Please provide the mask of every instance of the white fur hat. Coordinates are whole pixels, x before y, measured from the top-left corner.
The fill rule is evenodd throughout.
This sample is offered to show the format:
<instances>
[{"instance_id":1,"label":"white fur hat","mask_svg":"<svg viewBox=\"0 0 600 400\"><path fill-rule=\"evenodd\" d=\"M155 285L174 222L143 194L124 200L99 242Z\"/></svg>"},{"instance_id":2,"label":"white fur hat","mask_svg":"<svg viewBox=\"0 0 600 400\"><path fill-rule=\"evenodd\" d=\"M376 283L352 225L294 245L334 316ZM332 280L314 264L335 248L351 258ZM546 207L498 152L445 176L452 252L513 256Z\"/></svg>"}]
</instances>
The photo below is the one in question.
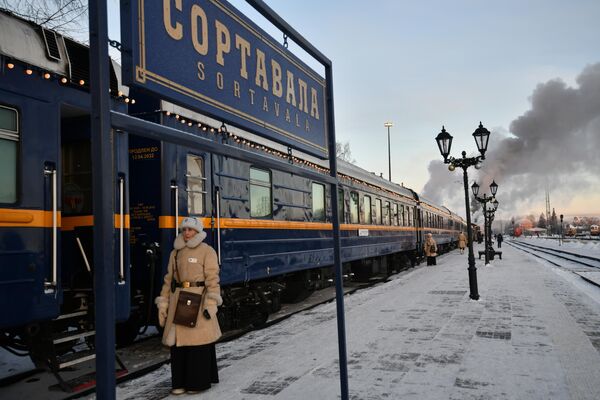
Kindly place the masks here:
<instances>
[{"instance_id":1,"label":"white fur hat","mask_svg":"<svg viewBox=\"0 0 600 400\"><path fill-rule=\"evenodd\" d=\"M185 217L187 218L183 219L181 226L180 224L180 229L186 228L190 228L196 230L198 233L203 232L203 227L201 221L196 218L192 217Z\"/></svg>"}]
</instances>

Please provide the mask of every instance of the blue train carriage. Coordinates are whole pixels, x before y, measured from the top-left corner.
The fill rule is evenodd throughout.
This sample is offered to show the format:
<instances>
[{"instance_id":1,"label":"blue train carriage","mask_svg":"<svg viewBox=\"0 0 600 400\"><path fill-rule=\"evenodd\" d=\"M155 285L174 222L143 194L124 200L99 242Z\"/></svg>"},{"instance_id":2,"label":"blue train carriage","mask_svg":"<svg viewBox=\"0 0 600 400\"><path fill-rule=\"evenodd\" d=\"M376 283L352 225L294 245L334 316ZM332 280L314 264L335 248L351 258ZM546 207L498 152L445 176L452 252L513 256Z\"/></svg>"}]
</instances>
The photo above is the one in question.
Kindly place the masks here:
<instances>
[{"instance_id":1,"label":"blue train carriage","mask_svg":"<svg viewBox=\"0 0 600 400\"><path fill-rule=\"evenodd\" d=\"M0 10L0 302L4 310L0 315L1 346L19 354L29 354L38 366L57 370L78 362L77 356L65 355L79 339L93 340L93 264L92 237L93 229L91 180L93 168L90 151L90 110L88 49L79 43ZM115 216L116 314L120 321L126 320L130 312L127 189L127 135L115 133L114 193L118 212ZM125 111L127 98L118 84L115 68L111 68L112 109ZM87 359L94 357L90 349Z\"/></svg>"},{"instance_id":2,"label":"blue train carriage","mask_svg":"<svg viewBox=\"0 0 600 400\"><path fill-rule=\"evenodd\" d=\"M461 226L459 221L456 215L451 213L449 209L443 206L436 205L431 201L420 196L420 217L421 221L420 230L424 235L431 233L437 244L438 249L438 253L444 253L456 247Z\"/></svg>"},{"instance_id":3,"label":"blue train carriage","mask_svg":"<svg viewBox=\"0 0 600 400\"><path fill-rule=\"evenodd\" d=\"M221 280L225 302L220 314L225 329L264 321L269 313L278 310L282 301L297 301L316 289L332 284L333 272L331 198L329 186L264 166L130 135L130 146L132 261L132 281L135 288L148 288L150 294L159 289L178 224L184 216L191 215L201 218L208 235L206 241L216 249L221 263ZM387 181L351 164L340 162L340 211L342 239L342 256L347 276L366 279L415 263L416 236L415 221L417 200L413 191ZM213 140L220 141L265 155L300 164L327 174L326 163L298 152L289 153L286 147L233 127L222 127L221 123L205 116L143 94L134 94L139 101L128 109L136 116ZM148 268L135 269L139 264L147 264Z\"/></svg>"}]
</instances>

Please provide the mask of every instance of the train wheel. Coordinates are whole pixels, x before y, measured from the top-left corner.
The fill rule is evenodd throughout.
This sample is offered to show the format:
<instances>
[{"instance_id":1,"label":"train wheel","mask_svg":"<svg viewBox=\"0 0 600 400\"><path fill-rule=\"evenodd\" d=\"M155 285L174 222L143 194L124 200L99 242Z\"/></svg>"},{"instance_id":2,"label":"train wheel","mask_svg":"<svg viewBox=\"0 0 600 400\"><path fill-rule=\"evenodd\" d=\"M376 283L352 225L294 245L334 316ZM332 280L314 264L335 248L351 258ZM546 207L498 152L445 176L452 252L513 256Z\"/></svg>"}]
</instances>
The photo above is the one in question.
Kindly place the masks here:
<instances>
[{"instance_id":1,"label":"train wheel","mask_svg":"<svg viewBox=\"0 0 600 400\"><path fill-rule=\"evenodd\" d=\"M282 301L290 303L296 303L301 301L305 299L310 296L314 290L310 280L310 271L305 271L300 273L292 275L287 279L285 283L286 287L282 295Z\"/></svg>"}]
</instances>

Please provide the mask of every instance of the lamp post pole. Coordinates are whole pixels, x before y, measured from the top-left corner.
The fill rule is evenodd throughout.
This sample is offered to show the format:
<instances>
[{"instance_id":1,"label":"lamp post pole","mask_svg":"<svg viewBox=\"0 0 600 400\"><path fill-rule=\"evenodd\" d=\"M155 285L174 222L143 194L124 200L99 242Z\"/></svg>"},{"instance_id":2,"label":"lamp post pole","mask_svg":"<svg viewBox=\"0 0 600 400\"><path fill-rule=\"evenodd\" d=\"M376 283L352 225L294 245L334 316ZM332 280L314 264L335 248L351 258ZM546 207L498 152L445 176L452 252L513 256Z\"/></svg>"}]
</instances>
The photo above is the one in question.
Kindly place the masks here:
<instances>
[{"instance_id":1,"label":"lamp post pole","mask_svg":"<svg viewBox=\"0 0 600 400\"><path fill-rule=\"evenodd\" d=\"M487 147L490 133L480 122L479 126L473 134L478 149L481 155L474 157L466 158L466 152L462 150L462 158L449 157L453 137L442 126L442 130L436 137L436 141L445 164L449 164L448 169L454 171L458 167L463 169L463 180L465 199L465 204L467 225L468 245L469 252L468 257L468 269L470 293L470 298L477 301L480 297L478 292L477 277L473 247L473 232L471 224L470 207L470 201L468 191L468 176L467 171L468 167L473 166L478 170L481 166L481 161L485 159L485 154Z\"/></svg>"},{"instance_id":2,"label":"lamp post pole","mask_svg":"<svg viewBox=\"0 0 600 400\"><path fill-rule=\"evenodd\" d=\"M495 197L499 186L493 181L490 185L491 196L488 197L484 192L483 197L478 197L479 189L480 186L475 182L471 187L475 200L483 204L484 224L484 231L485 239L484 243L485 251L485 265L489 265L489 260L494 260L494 251L491 242L491 226L490 217L493 212L495 212L494 207L498 205ZM487 208L488 201L492 203L490 209Z\"/></svg>"},{"instance_id":3,"label":"lamp post pole","mask_svg":"<svg viewBox=\"0 0 600 400\"><path fill-rule=\"evenodd\" d=\"M388 150L388 170L389 168L388 174L388 178L391 183L391 155L390 136L390 129L393 125L393 123L389 121L384 123L384 127L387 127Z\"/></svg>"},{"instance_id":4,"label":"lamp post pole","mask_svg":"<svg viewBox=\"0 0 600 400\"><path fill-rule=\"evenodd\" d=\"M563 214L560 214L560 236L559 245L563 245L562 244L564 240L563 235Z\"/></svg>"}]
</instances>

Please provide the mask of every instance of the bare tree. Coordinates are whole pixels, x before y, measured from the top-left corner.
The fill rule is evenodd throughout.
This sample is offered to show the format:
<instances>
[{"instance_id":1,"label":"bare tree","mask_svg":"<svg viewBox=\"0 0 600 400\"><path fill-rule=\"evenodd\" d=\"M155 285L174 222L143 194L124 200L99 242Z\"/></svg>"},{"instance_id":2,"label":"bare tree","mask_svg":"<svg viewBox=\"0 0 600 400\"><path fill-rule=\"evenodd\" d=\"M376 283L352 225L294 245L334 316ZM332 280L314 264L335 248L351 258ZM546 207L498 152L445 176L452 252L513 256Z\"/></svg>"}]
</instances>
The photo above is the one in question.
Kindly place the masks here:
<instances>
[{"instance_id":1,"label":"bare tree","mask_svg":"<svg viewBox=\"0 0 600 400\"><path fill-rule=\"evenodd\" d=\"M46 28L54 30L62 34L73 36L86 32L88 28L88 5L86 0L0 0L0 8L5 9L22 18L29 20Z\"/></svg>"},{"instance_id":2,"label":"bare tree","mask_svg":"<svg viewBox=\"0 0 600 400\"><path fill-rule=\"evenodd\" d=\"M336 142L336 156L337 158L347 162L353 164L357 161L352 158L349 142L342 143L340 142Z\"/></svg>"}]
</instances>

